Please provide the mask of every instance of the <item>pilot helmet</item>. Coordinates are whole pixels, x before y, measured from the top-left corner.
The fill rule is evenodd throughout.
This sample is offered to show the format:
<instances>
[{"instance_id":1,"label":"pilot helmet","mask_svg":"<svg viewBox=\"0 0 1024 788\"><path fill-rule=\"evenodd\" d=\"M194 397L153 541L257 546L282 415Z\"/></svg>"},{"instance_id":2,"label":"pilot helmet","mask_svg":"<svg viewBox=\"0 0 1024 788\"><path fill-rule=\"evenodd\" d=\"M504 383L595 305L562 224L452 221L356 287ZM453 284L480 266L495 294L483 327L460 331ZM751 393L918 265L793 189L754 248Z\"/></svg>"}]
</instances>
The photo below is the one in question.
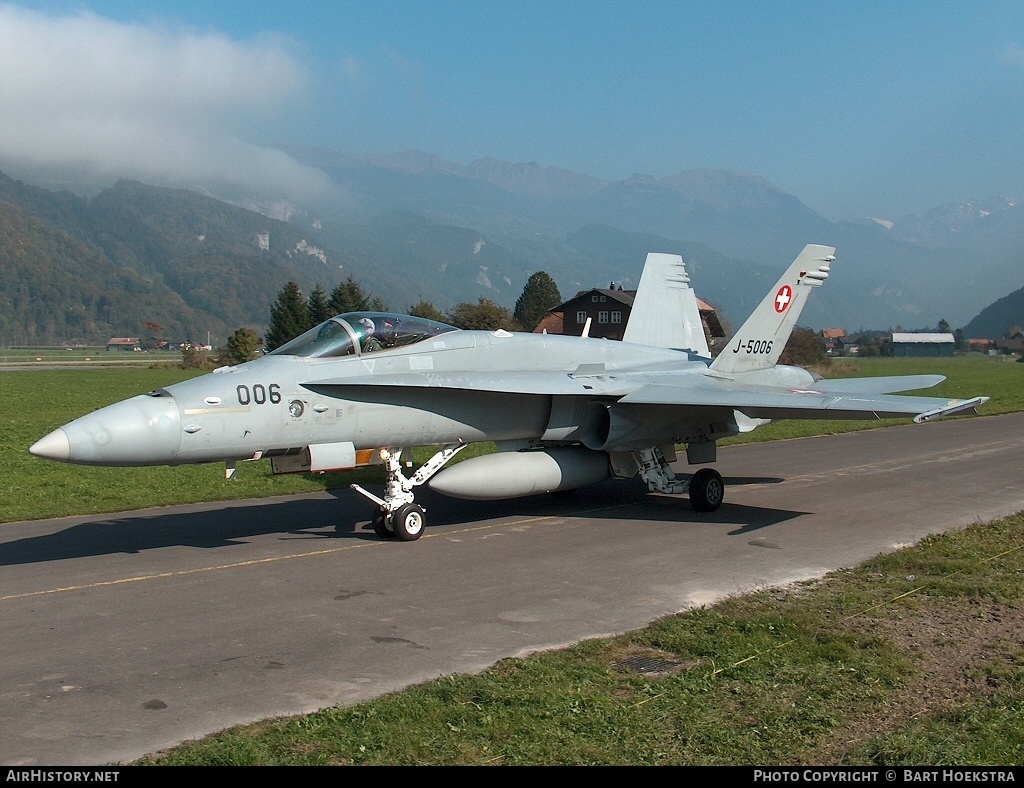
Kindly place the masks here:
<instances>
[{"instance_id":1,"label":"pilot helmet","mask_svg":"<svg viewBox=\"0 0 1024 788\"><path fill-rule=\"evenodd\" d=\"M367 335L373 334L375 327L374 321L367 317L363 317L358 320L359 325L363 327Z\"/></svg>"}]
</instances>

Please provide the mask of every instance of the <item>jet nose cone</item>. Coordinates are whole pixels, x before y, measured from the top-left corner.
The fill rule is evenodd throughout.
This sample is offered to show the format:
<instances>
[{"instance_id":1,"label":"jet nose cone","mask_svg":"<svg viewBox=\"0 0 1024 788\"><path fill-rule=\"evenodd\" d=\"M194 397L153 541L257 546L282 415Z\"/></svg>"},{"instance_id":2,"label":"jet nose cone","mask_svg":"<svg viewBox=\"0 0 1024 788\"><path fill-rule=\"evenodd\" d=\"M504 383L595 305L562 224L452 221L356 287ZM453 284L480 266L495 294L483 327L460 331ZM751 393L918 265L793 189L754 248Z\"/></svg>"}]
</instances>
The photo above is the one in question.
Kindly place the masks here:
<instances>
[{"instance_id":1,"label":"jet nose cone","mask_svg":"<svg viewBox=\"0 0 1024 788\"><path fill-rule=\"evenodd\" d=\"M67 462L70 457L70 443L67 435L63 429L57 429L40 439L29 448L29 452L36 456L56 461Z\"/></svg>"},{"instance_id":2,"label":"jet nose cone","mask_svg":"<svg viewBox=\"0 0 1024 788\"><path fill-rule=\"evenodd\" d=\"M75 420L42 438L29 449L32 454L49 459L78 464L108 466L137 466L173 464L179 452L181 437L181 425L179 411L173 397L141 395L106 407Z\"/></svg>"}]
</instances>

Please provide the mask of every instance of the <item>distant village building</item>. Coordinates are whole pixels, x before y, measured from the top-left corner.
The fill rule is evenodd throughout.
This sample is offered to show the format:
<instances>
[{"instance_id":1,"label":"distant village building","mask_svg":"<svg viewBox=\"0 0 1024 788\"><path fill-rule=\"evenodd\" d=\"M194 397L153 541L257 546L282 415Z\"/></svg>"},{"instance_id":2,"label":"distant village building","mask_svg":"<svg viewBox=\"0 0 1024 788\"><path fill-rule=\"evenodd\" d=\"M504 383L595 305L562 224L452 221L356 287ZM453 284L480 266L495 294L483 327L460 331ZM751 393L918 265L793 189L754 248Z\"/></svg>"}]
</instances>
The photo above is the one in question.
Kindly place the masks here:
<instances>
[{"instance_id":1,"label":"distant village building","mask_svg":"<svg viewBox=\"0 0 1024 788\"><path fill-rule=\"evenodd\" d=\"M115 337L108 340L106 347L107 352L124 351L141 351L140 338L122 337Z\"/></svg>"},{"instance_id":2,"label":"distant village building","mask_svg":"<svg viewBox=\"0 0 1024 788\"><path fill-rule=\"evenodd\" d=\"M954 355L955 339L953 333L893 333L891 339L893 357L937 357Z\"/></svg>"},{"instance_id":3,"label":"distant village building","mask_svg":"<svg viewBox=\"0 0 1024 788\"><path fill-rule=\"evenodd\" d=\"M831 355L843 351L847 345L847 333L845 329L841 328L826 328L819 332L825 352Z\"/></svg>"},{"instance_id":4,"label":"distant village building","mask_svg":"<svg viewBox=\"0 0 1024 788\"><path fill-rule=\"evenodd\" d=\"M1015 337L1008 339L999 339L991 341L991 347L997 355L1019 355L1024 354L1024 340Z\"/></svg>"},{"instance_id":5,"label":"distant village building","mask_svg":"<svg viewBox=\"0 0 1024 788\"><path fill-rule=\"evenodd\" d=\"M593 289L579 292L572 298L549 310L549 315L533 330L538 333L546 333L580 336L589 317L591 321L589 337L621 340L636 296L636 290L625 290L612 284L608 289ZM727 336L713 307L697 298L698 304L709 346L714 345L714 339Z\"/></svg>"},{"instance_id":6,"label":"distant village building","mask_svg":"<svg viewBox=\"0 0 1024 788\"><path fill-rule=\"evenodd\" d=\"M1024 330L1015 325L1003 338L996 339L973 338L968 340L969 346L971 350L982 352L992 355L1003 355L1024 356Z\"/></svg>"}]
</instances>

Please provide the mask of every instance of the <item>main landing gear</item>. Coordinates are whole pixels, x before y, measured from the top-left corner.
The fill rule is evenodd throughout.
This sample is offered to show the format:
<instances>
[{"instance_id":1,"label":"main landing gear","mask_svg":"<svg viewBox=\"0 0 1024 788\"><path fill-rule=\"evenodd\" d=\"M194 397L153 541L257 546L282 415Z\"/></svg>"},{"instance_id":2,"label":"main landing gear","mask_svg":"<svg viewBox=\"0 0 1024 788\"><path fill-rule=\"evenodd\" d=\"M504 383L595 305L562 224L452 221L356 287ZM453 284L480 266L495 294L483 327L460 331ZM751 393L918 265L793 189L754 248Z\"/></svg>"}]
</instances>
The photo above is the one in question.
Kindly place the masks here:
<instances>
[{"instance_id":1,"label":"main landing gear","mask_svg":"<svg viewBox=\"0 0 1024 788\"><path fill-rule=\"evenodd\" d=\"M426 482L459 452L470 444L461 443L446 445L436 453L415 472L412 477L407 477L402 473L401 449L380 449L380 455L386 466L385 496L381 498L353 483L351 488L379 506L371 521L374 532L382 539L397 539L401 541L414 541L422 535L426 524L424 508L414 502L413 488Z\"/></svg>"},{"instance_id":2,"label":"main landing gear","mask_svg":"<svg viewBox=\"0 0 1024 788\"><path fill-rule=\"evenodd\" d=\"M720 474L712 468L701 468L690 479L680 479L675 475L661 450L657 448L652 448L633 452L639 464L639 471L650 491L671 494L680 494L688 492L692 508L698 512L709 512L717 510L724 500L724 483Z\"/></svg>"}]
</instances>

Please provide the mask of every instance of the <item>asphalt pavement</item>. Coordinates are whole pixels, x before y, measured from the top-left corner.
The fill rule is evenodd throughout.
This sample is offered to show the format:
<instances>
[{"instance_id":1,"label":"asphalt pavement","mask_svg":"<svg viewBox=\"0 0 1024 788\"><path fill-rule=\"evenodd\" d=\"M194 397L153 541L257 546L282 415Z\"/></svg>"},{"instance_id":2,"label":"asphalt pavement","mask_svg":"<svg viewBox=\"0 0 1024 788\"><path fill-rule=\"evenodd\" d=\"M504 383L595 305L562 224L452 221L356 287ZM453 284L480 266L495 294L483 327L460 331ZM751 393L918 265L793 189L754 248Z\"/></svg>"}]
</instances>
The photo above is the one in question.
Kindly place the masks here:
<instances>
[{"instance_id":1,"label":"asphalt pavement","mask_svg":"<svg viewBox=\"0 0 1024 788\"><path fill-rule=\"evenodd\" d=\"M496 502L467 502L423 492L429 528L416 542L379 541L370 527L371 505L348 489L310 495L142 510L124 514L0 524L0 765L96 766L129 760L240 723L357 702L443 675L480 671L501 659L641 627L657 618L751 590L815 578L937 533L1024 510L1024 414L951 420L842 435L722 448L716 466L727 482L725 503L716 513L696 514L684 498L647 493L640 481L609 481L565 499L547 496Z\"/></svg>"}]
</instances>

